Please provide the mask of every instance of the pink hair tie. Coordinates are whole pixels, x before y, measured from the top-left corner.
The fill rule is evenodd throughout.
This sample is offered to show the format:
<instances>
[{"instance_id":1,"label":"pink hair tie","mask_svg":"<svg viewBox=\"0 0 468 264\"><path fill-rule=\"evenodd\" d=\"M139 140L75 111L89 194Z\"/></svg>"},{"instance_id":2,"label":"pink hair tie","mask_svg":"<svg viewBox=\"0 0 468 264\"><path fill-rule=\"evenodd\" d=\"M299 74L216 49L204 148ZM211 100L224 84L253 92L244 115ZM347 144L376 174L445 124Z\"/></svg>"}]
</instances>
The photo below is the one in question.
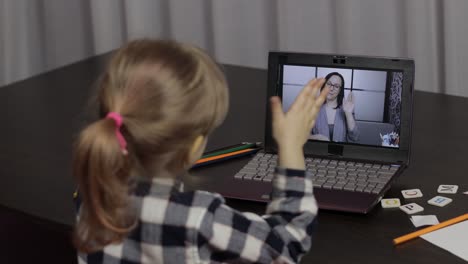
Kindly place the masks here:
<instances>
[{"instance_id":1,"label":"pink hair tie","mask_svg":"<svg viewBox=\"0 0 468 264\"><path fill-rule=\"evenodd\" d=\"M120 146L123 153L125 155L128 153L126 148L127 144L127 143L122 134L120 130L121 127L123 123L123 119L121 115L115 112L109 112L106 117L106 118L113 119L115 122L116 128L115 132Z\"/></svg>"}]
</instances>

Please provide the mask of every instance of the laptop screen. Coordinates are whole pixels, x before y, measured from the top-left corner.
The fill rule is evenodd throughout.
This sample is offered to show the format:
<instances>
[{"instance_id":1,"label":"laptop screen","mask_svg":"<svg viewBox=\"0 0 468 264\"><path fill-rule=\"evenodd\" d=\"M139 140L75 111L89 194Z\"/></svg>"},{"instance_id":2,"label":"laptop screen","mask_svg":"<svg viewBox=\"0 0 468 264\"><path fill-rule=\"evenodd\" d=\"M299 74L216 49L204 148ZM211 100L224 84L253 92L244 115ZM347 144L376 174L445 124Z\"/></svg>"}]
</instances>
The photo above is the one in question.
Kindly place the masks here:
<instances>
[{"instance_id":1,"label":"laptop screen","mask_svg":"<svg viewBox=\"0 0 468 264\"><path fill-rule=\"evenodd\" d=\"M314 78L326 78L326 85L330 87L330 91L324 104L321 108L309 137L310 141L340 142L346 144L374 146L400 149L400 140L403 76L403 71L376 69L346 68L337 68L317 66L309 66L282 64L282 71L282 98L284 111L288 110L296 97L308 81Z\"/></svg>"}]
</instances>

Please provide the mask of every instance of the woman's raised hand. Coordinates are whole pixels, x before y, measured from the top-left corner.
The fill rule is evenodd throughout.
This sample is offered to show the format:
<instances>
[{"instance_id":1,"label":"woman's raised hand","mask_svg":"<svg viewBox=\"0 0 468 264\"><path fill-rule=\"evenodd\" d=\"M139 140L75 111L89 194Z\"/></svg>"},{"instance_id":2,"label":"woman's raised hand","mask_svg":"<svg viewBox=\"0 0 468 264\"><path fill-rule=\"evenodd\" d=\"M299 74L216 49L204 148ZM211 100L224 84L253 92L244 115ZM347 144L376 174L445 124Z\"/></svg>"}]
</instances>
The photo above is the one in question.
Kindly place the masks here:
<instances>
[{"instance_id":1,"label":"woman's raised hand","mask_svg":"<svg viewBox=\"0 0 468 264\"><path fill-rule=\"evenodd\" d=\"M351 92L350 92L347 97L345 101L343 103L343 111L346 113L353 113L355 107L354 100L354 94Z\"/></svg>"}]
</instances>

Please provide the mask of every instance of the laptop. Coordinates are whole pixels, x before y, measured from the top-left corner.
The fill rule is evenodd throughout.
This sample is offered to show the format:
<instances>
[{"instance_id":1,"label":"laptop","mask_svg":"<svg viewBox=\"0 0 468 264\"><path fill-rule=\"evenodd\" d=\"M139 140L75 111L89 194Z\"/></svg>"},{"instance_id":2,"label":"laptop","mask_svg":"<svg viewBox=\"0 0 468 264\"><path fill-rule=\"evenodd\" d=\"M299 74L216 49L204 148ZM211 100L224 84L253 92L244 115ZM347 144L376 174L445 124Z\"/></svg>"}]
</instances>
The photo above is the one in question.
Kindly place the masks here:
<instances>
[{"instance_id":1,"label":"laptop","mask_svg":"<svg viewBox=\"0 0 468 264\"><path fill-rule=\"evenodd\" d=\"M351 130L346 116L341 115L341 124L335 115L335 124L328 124L327 120L317 121L304 148L307 170L313 175L314 193L320 209L360 213L366 214L379 202L395 180L409 164L410 158L413 100L414 60L403 58L371 57L346 55L281 52L270 52L268 62L268 75L267 94L268 98L278 94L282 99L284 111L288 110L291 104L307 82L312 78L329 76L329 83L342 79L334 84L344 91L341 107L351 92L354 99L354 106L352 112L354 123ZM272 137L271 124L271 109L267 103L264 149L251 158L242 168L231 176L234 179L227 184L219 184L215 190L225 197L266 202L270 200L271 184L277 162L277 147Z\"/></svg>"}]
</instances>

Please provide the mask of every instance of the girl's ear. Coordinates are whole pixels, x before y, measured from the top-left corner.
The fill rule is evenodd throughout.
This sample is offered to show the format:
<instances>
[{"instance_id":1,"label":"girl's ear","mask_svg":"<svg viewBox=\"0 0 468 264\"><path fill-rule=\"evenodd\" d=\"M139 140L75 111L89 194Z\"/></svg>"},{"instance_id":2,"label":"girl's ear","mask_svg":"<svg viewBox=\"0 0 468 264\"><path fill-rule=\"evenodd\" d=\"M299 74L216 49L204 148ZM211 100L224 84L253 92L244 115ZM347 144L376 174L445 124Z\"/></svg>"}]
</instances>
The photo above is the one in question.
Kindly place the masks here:
<instances>
[{"instance_id":1,"label":"girl's ear","mask_svg":"<svg viewBox=\"0 0 468 264\"><path fill-rule=\"evenodd\" d=\"M191 147L189 151L188 160L189 164L194 164L202 155L205 149L207 141L205 136L201 135L198 135L193 142Z\"/></svg>"}]
</instances>

